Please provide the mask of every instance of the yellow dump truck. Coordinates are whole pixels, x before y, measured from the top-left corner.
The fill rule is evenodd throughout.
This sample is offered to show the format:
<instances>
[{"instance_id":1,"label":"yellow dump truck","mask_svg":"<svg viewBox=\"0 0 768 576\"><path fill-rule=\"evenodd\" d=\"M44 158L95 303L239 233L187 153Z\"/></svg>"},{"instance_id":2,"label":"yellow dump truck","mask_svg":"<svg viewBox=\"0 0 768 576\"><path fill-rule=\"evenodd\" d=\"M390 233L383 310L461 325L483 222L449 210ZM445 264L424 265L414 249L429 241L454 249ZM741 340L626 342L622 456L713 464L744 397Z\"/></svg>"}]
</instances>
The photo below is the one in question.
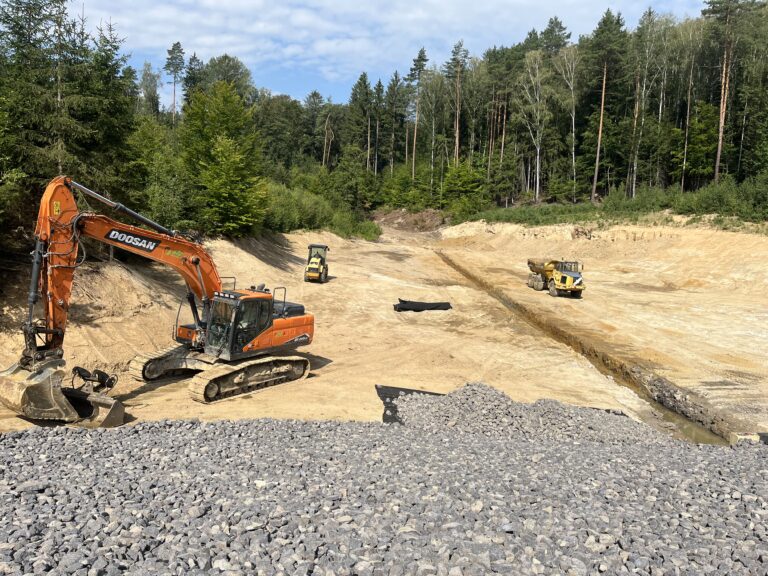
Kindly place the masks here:
<instances>
[{"instance_id":1,"label":"yellow dump truck","mask_svg":"<svg viewBox=\"0 0 768 576\"><path fill-rule=\"evenodd\" d=\"M553 259L528 259L528 266L531 272L528 277L527 286L539 291L548 289L550 296L571 296L575 298L581 298L585 285L582 275L583 267L579 262Z\"/></svg>"}]
</instances>

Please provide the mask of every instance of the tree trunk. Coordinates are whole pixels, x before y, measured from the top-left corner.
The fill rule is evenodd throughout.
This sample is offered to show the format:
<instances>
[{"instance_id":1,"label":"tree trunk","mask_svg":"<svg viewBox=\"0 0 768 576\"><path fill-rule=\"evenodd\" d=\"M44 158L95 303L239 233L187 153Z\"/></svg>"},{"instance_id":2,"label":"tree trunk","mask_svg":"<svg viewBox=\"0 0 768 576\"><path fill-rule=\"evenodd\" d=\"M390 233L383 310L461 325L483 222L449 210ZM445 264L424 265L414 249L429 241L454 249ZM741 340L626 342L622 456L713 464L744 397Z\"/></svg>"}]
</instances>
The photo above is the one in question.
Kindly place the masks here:
<instances>
[{"instance_id":1,"label":"tree trunk","mask_svg":"<svg viewBox=\"0 0 768 576\"><path fill-rule=\"evenodd\" d=\"M434 177L434 153L436 132L435 123L434 112L432 115L431 141L430 148L431 153L430 156L430 198L432 198L433 191Z\"/></svg>"},{"instance_id":2,"label":"tree trunk","mask_svg":"<svg viewBox=\"0 0 768 576\"><path fill-rule=\"evenodd\" d=\"M370 113L367 117L367 138L366 161L366 171L370 172L370 163L371 141L371 120Z\"/></svg>"},{"instance_id":3,"label":"tree trunk","mask_svg":"<svg viewBox=\"0 0 768 576\"><path fill-rule=\"evenodd\" d=\"M634 198L631 185L632 179L632 170L635 163L634 161L635 141L640 108L639 81L637 77L635 79L635 103L633 115L632 133L630 143L630 154L626 185L627 189L626 192L630 198Z\"/></svg>"},{"instance_id":4,"label":"tree trunk","mask_svg":"<svg viewBox=\"0 0 768 576\"><path fill-rule=\"evenodd\" d=\"M507 111L507 104L505 99L503 106L504 111L503 113L502 134L501 139L500 154L499 169L501 169L503 164L506 133Z\"/></svg>"},{"instance_id":5,"label":"tree trunk","mask_svg":"<svg viewBox=\"0 0 768 576\"><path fill-rule=\"evenodd\" d=\"M472 165L474 153L475 141L475 129L474 120L471 121L470 138L470 142L469 161L470 165Z\"/></svg>"},{"instance_id":6,"label":"tree trunk","mask_svg":"<svg viewBox=\"0 0 768 576\"><path fill-rule=\"evenodd\" d=\"M329 135L329 130L330 114L328 114L326 120L325 125L324 142L323 155L322 166L325 168L329 161L330 148Z\"/></svg>"},{"instance_id":7,"label":"tree trunk","mask_svg":"<svg viewBox=\"0 0 768 576\"><path fill-rule=\"evenodd\" d=\"M394 158L395 136L395 130L393 125L391 136L391 143L389 163L390 165L390 176L393 177L394 165Z\"/></svg>"},{"instance_id":8,"label":"tree trunk","mask_svg":"<svg viewBox=\"0 0 768 576\"><path fill-rule=\"evenodd\" d=\"M745 96L745 101L742 119L742 124L736 173L738 176L741 170L741 165L746 126L747 122L747 116L749 100L749 92L747 92ZM749 69L746 70L744 81L744 85L749 86ZM757 56L756 49L753 53L753 59L752 64L754 65Z\"/></svg>"},{"instance_id":9,"label":"tree trunk","mask_svg":"<svg viewBox=\"0 0 768 576\"><path fill-rule=\"evenodd\" d=\"M571 100L572 104L571 111L571 119L572 123L571 142L572 170L572 186L573 202L576 203L576 185L577 187L576 177L575 144L575 97L573 88L571 88Z\"/></svg>"},{"instance_id":10,"label":"tree trunk","mask_svg":"<svg viewBox=\"0 0 768 576\"><path fill-rule=\"evenodd\" d=\"M459 161L460 141L460 121L461 99L461 69L459 68L457 72L456 84L456 105L454 126L455 134L454 159L454 165L458 165Z\"/></svg>"},{"instance_id":11,"label":"tree trunk","mask_svg":"<svg viewBox=\"0 0 768 576\"><path fill-rule=\"evenodd\" d=\"M496 121L497 117L496 112L496 106L495 94L492 99L492 104L490 116L488 135L488 151L487 174L486 179L488 183L490 181L492 161L495 144Z\"/></svg>"},{"instance_id":12,"label":"tree trunk","mask_svg":"<svg viewBox=\"0 0 768 576\"><path fill-rule=\"evenodd\" d=\"M540 146L536 146L536 157L535 180L535 202L538 203L540 196L540 150L541 150Z\"/></svg>"},{"instance_id":13,"label":"tree trunk","mask_svg":"<svg viewBox=\"0 0 768 576\"><path fill-rule=\"evenodd\" d=\"M374 174L377 175L378 173L378 155L379 137L379 133L380 119L377 117L376 121L375 140L374 168Z\"/></svg>"},{"instance_id":14,"label":"tree trunk","mask_svg":"<svg viewBox=\"0 0 768 576\"><path fill-rule=\"evenodd\" d=\"M413 137L412 162L412 181L415 181L415 171L416 153L417 137L417 133L419 118L419 98L417 94L415 116L414 133Z\"/></svg>"},{"instance_id":15,"label":"tree trunk","mask_svg":"<svg viewBox=\"0 0 768 576\"><path fill-rule=\"evenodd\" d=\"M602 85L601 102L598 135L597 145L595 166L591 196L591 202L596 203L597 199L597 186L599 170L600 153L601 145L603 122L605 96L607 73L607 61L604 65L604 71Z\"/></svg>"},{"instance_id":16,"label":"tree trunk","mask_svg":"<svg viewBox=\"0 0 768 576\"><path fill-rule=\"evenodd\" d=\"M636 198L637 174L637 170L639 158L639 152L640 144L644 130L644 123L645 117L644 112L641 117L639 133L636 145L636 148L634 158L634 163L632 171L632 178L631 187L632 193L631 198Z\"/></svg>"},{"instance_id":17,"label":"tree trunk","mask_svg":"<svg viewBox=\"0 0 768 576\"><path fill-rule=\"evenodd\" d=\"M748 96L746 96L745 101L742 122L738 157L736 174L738 175L741 170L741 165L743 150L743 146L744 142L746 125L747 121L748 103L749 103Z\"/></svg>"},{"instance_id":18,"label":"tree trunk","mask_svg":"<svg viewBox=\"0 0 768 576\"><path fill-rule=\"evenodd\" d=\"M729 88L729 75L730 57L728 43L724 50L721 78L721 96L718 135L718 141L715 166L714 179L716 184L719 180L719 176L722 150L723 144L724 130L727 108L727 103Z\"/></svg>"},{"instance_id":19,"label":"tree trunk","mask_svg":"<svg viewBox=\"0 0 768 576\"><path fill-rule=\"evenodd\" d=\"M408 124L406 121L405 126L405 165L407 166L409 162L409 131Z\"/></svg>"},{"instance_id":20,"label":"tree trunk","mask_svg":"<svg viewBox=\"0 0 768 576\"><path fill-rule=\"evenodd\" d=\"M687 160L688 141L690 120L690 115L693 79L693 73L695 61L695 55L692 55L692 60L689 74L689 78L687 96L686 123L684 139L684 145L682 169L681 180L681 192L684 192L685 188L685 175Z\"/></svg>"}]
</instances>

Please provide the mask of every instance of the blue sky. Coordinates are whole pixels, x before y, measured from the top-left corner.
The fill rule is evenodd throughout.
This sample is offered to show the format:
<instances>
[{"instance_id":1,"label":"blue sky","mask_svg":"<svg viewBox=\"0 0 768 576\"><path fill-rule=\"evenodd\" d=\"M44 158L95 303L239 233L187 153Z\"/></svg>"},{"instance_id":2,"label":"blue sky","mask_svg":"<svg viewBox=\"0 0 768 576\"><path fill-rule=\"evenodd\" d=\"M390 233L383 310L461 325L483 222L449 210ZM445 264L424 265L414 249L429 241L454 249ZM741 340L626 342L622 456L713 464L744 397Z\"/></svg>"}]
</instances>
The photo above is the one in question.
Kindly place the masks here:
<instances>
[{"instance_id":1,"label":"blue sky","mask_svg":"<svg viewBox=\"0 0 768 576\"><path fill-rule=\"evenodd\" d=\"M379 77L385 85L393 70L406 73L420 46L425 46L431 64L439 65L446 60L454 43L461 38L472 55L480 56L487 47L518 43L531 28L543 29L551 16L557 15L576 38L591 31L606 8L621 12L630 27L634 27L640 15L650 5L630 1L582 0L396 0L369 2L361 0L231 0L82 0L72 3L72 13L83 11L91 26L110 20L124 40L124 50L131 55L131 64L140 69L146 60L159 70L165 63L166 52L173 42L180 41L188 57L194 52L204 60L225 53L237 56L250 68L257 86L301 99L314 88L339 103L347 100L351 86L362 71L367 71L373 83ZM698 16L703 2L688 0L657 0L649 3L657 12L673 14L679 18ZM164 98L169 105L169 90L164 90Z\"/></svg>"}]
</instances>

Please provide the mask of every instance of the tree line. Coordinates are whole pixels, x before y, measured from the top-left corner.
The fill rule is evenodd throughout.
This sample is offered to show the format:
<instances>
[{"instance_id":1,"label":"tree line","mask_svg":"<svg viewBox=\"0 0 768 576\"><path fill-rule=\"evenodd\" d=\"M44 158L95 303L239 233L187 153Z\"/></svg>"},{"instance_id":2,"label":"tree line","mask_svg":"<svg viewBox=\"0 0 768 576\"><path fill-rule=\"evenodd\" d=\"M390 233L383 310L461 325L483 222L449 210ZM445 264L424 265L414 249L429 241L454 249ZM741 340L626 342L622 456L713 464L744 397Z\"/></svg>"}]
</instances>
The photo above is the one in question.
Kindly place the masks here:
<instances>
[{"instance_id":1,"label":"tree line","mask_svg":"<svg viewBox=\"0 0 768 576\"><path fill-rule=\"evenodd\" d=\"M248 68L235 56L226 54L203 61L176 41L169 48L162 72L147 62L139 72L128 65L119 36L110 23L89 34L84 18L68 14L65 0L0 0L0 218L5 232L30 221L42 186L55 174L67 173L170 226L213 234L243 235L265 227L283 231L299 227L329 226L345 233L375 234L365 215L379 206L446 209L462 218L491 207L536 203L599 203L610 194L632 199L648 187L684 194L725 179L739 184L768 170L768 105L765 87L768 43L768 4L752 0L708 0L700 17L681 21L648 8L633 31L628 29L621 15L607 9L592 32L575 39L557 16L541 31L531 30L520 43L489 48L482 56L471 55L459 40L445 62L434 62L422 47L403 74L396 71L384 81L360 74L346 103L337 103L313 90L302 102L255 86ZM161 106L162 82L172 84L172 104Z\"/></svg>"}]
</instances>

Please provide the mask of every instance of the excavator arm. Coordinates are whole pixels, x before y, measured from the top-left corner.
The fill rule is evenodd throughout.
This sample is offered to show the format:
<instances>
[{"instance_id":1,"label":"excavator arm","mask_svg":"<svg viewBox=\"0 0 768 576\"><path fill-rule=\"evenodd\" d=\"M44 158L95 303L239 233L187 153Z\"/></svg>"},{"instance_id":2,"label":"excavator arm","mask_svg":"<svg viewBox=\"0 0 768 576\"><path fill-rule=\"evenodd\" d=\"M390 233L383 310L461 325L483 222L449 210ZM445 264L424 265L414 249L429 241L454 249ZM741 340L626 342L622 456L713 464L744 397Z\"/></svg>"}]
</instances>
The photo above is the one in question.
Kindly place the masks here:
<instances>
[{"instance_id":1,"label":"excavator arm","mask_svg":"<svg viewBox=\"0 0 768 576\"><path fill-rule=\"evenodd\" d=\"M27 318L23 326L25 348L18 363L0 374L0 402L18 413L34 419L55 419L69 421L88 419L95 425L105 425L105 420L122 421L122 408L90 386L86 391L60 388L63 377L63 345L73 281L83 238L89 238L170 266L182 276L188 289L188 299L197 328L193 343L202 347L205 331L205 323L215 291L221 290L221 279L213 261L203 247L123 206L108 199L65 177L58 177L49 183L42 197L35 233L35 244L29 293ZM75 189L139 221L150 229L136 227L116 221L106 216L79 211L75 197ZM44 310L43 319L35 320L35 307L41 300ZM197 301L202 302L202 316L198 310ZM89 403L94 406L91 414L87 413ZM104 386L108 380L102 379L100 383Z\"/></svg>"}]
</instances>

